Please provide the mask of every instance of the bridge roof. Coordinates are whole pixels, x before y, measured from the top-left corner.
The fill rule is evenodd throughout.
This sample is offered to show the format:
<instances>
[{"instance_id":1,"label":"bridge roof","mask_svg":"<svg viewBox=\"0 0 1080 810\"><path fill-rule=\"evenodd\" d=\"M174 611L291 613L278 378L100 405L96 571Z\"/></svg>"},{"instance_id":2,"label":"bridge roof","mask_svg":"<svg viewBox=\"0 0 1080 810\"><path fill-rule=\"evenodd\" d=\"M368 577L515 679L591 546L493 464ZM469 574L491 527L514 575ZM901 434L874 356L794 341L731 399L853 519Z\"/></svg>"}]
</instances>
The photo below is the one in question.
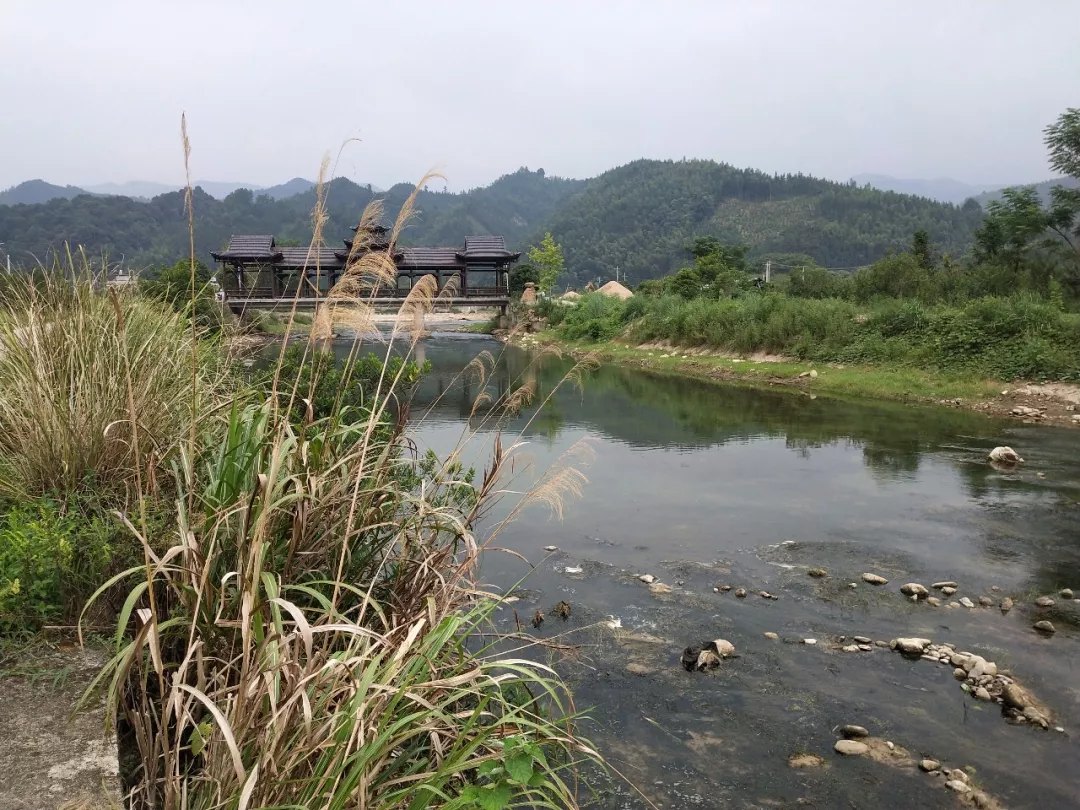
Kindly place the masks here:
<instances>
[{"instance_id":1,"label":"bridge roof","mask_svg":"<svg viewBox=\"0 0 1080 810\"><path fill-rule=\"evenodd\" d=\"M465 250L458 252L458 257L465 261L500 261L504 260L515 261L520 257L520 253L513 253L507 250L504 236L469 236L465 238Z\"/></svg>"},{"instance_id":2,"label":"bridge roof","mask_svg":"<svg viewBox=\"0 0 1080 810\"><path fill-rule=\"evenodd\" d=\"M269 260L275 259L279 255L273 235L232 235L225 251L211 253L218 260L228 259Z\"/></svg>"},{"instance_id":3,"label":"bridge roof","mask_svg":"<svg viewBox=\"0 0 1080 810\"><path fill-rule=\"evenodd\" d=\"M460 259L456 247L410 247L400 249L400 256L399 265L408 268L459 268L465 265Z\"/></svg>"},{"instance_id":4,"label":"bridge roof","mask_svg":"<svg viewBox=\"0 0 1080 810\"><path fill-rule=\"evenodd\" d=\"M335 249L323 247L319 248L297 247L282 247L277 249L280 257L273 263L279 267L292 268L301 268L306 267L310 269L321 268L341 268L344 263L336 254Z\"/></svg>"}]
</instances>

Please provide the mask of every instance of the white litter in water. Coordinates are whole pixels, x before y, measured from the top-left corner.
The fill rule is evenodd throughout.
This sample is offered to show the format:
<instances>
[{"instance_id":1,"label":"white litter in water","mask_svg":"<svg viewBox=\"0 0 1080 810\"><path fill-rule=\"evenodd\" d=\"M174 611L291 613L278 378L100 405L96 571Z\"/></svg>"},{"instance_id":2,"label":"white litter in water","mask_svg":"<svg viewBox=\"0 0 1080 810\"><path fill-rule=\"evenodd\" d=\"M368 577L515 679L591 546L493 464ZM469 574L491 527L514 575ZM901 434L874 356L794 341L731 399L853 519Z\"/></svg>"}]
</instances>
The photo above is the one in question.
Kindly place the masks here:
<instances>
[{"instance_id":1,"label":"white litter in water","mask_svg":"<svg viewBox=\"0 0 1080 810\"><path fill-rule=\"evenodd\" d=\"M769 562L768 564L776 566L781 568L788 569L794 569L799 567L793 564L776 562Z\"/></svg>"},{"instance_id":2,"label":"white litter in water","mask_svg":"<svg viewBox=\"0 0 1080 810\"><path fill-rule=\"evenodd\" d=\"M609 618L604 623L608 628L614 630L621 629L622 625L621 623L621 619L613 616L609 616Z\"/></svg>"},{"instance_id":3,"label":"white litter in water","mask_svg":"<svg viewBox=\"0 0 1080 810\"><path fill-rule=\"evenodd\" d=\"M583 568L579 566L568 566L563 570L568 574L579 574L583 572Z\"/></svg>"},{"instance_id":4,"label":"white litter in water","mask_svg":"<svg viewBox=\"0 0 1080 810\"><path fill-rule=\"evenodd\" d=\"M554 545L549 545L544 547L544 550L548 552L553 552L558 550L558 547Z\"/></svg>"}]
</instances>

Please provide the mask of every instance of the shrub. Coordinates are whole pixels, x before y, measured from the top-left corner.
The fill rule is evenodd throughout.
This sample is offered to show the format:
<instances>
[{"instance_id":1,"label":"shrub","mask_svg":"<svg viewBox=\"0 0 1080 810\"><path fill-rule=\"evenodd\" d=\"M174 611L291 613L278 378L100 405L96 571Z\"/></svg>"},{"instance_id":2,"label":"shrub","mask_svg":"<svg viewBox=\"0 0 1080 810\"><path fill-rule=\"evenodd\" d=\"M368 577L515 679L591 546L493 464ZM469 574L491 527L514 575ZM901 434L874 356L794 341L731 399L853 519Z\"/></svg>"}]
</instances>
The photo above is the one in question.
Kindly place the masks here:
<instances>
[{"instance_id":1,"label":"shrub","mask_svg":"<svg viewBox=\"0 0 1080 810\"><path fill-rule=\"evenodd\" d=\"M575 307L566 309L559 330L560 335L569 340L582 340L597 342L610 340L619 334L622 329L626 302L616 297L594 292L582 296Z\"/></svg>"}]
</instances>

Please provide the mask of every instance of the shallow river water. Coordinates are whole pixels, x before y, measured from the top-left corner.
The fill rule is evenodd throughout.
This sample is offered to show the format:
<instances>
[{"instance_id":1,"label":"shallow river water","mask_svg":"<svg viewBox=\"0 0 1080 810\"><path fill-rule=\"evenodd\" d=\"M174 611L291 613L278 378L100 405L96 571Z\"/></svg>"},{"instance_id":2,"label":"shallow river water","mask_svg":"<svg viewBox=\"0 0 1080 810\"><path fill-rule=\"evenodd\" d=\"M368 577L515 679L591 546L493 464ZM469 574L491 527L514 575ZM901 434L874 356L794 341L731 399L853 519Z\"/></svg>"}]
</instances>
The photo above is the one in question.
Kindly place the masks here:
<instances>
[{"instance_id":1,"label":"shallow river water","mask_svg":"<svg viewBox=\"0 0 1080 810\"><path fill-rule=\"evenodd\" d=\"M926 775L897 756L845 758L833 752L837 726L852 723L910 753L962 768L1004 808L1080 808L1080 604L1055 597L1066 586L1080 592L1080 431L1028 426L953 410L843 401L780 390L752 390L605 366L583 376L581 388L567 382L540 408L572 364L554 357L537 360L488 339L437 334L422 345L434 368L416 393L417 441L444 454L459 440L481 386L457 373L484 349L501 358L485 388L496 397L530 379L539 395L502 433L507 445L524 429L515 489L522 490L583 439L592 447L583 498L568 503L561 521L532 505L497 540L531 562L493 553L484 561L484 580L505 589L523 577L518 602L499 611L510 628L515 610L530 633L580 645L566 666L579 708L591 711L582 729L650 802L663 807L946 808L960 805L941 777ZM884 639L919 635L982 655L1012 673L1053 712L1052 729L1007 724L999 706L966 695L949 666L903 657L887 649L843 653L839 636ZM956 580L955 598L991 596L995 608L951 609L911 603L898 590L903 583ZM684 646L719 637L733 641L739 656L708 673L687 673L678 662ZM621 780L598 781L598 807L648 807L647 801ZM1011 444L1027 461L1016 471L996 470L985 461L989 448ZM479 414L471 422L481 432L464 457L481 469L495 431ZM792 756L818 754L825 764L803 769L788 766ZM647 572L673 588L657 594L635 577ZM1037 634L1031 624L1045 617L1058 627L1053 638ZM569 621L556 619L552 608L562 599L573 607ZM747 588L747 599L712 590L719 585ZM878 588L859 579L866 571L890 580ZM494 509L489 526L513 505L510 495ZM1007 595L1019 604L1005 616L995 607ZM527 624L537 609L547 614L539 631ZM1055 594L1054 607L1037 609L1033 599ZM828 570L823 580L807 576L813 566ZM608 616L620 620L619 632L602 626Z\"/></svg>"}]
</instances>

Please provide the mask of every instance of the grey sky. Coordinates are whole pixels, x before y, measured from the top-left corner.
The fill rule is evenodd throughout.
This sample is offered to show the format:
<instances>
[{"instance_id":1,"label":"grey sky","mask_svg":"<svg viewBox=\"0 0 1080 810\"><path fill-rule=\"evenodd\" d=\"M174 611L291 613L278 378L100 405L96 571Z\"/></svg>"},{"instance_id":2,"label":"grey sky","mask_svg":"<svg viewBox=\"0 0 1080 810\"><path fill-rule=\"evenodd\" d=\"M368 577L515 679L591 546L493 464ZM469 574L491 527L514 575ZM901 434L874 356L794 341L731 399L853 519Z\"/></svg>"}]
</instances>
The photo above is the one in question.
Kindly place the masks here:
<instances>
[{"instance_id":1,"label":"grey sky","mask_svg":"<svg viewBox=\"0 0 1080 810\"><path fill-rule=\"evenodd\" d=\"M334 152L351 135L363 140L346 148L338 174L384 186L440 168L454 189L481 185L522 165L565 176L586 177L636 158L709 158L770 171L800 171L842 180L865 171L908 177L949 176L973 183L1028 182L1049 177L1040 131L1068 106L1080 106L1080 52L1071 42L1080 25L1078 0L938 0L902 3L855 0L648 2L479 2L240 0L2 0L0 11L0 189L34 177L75 185L128 180L182 181L179 114L188 112L194 177L269 185L296 176L315 177L323 153Z\"/></svg>"}]
</instances>

